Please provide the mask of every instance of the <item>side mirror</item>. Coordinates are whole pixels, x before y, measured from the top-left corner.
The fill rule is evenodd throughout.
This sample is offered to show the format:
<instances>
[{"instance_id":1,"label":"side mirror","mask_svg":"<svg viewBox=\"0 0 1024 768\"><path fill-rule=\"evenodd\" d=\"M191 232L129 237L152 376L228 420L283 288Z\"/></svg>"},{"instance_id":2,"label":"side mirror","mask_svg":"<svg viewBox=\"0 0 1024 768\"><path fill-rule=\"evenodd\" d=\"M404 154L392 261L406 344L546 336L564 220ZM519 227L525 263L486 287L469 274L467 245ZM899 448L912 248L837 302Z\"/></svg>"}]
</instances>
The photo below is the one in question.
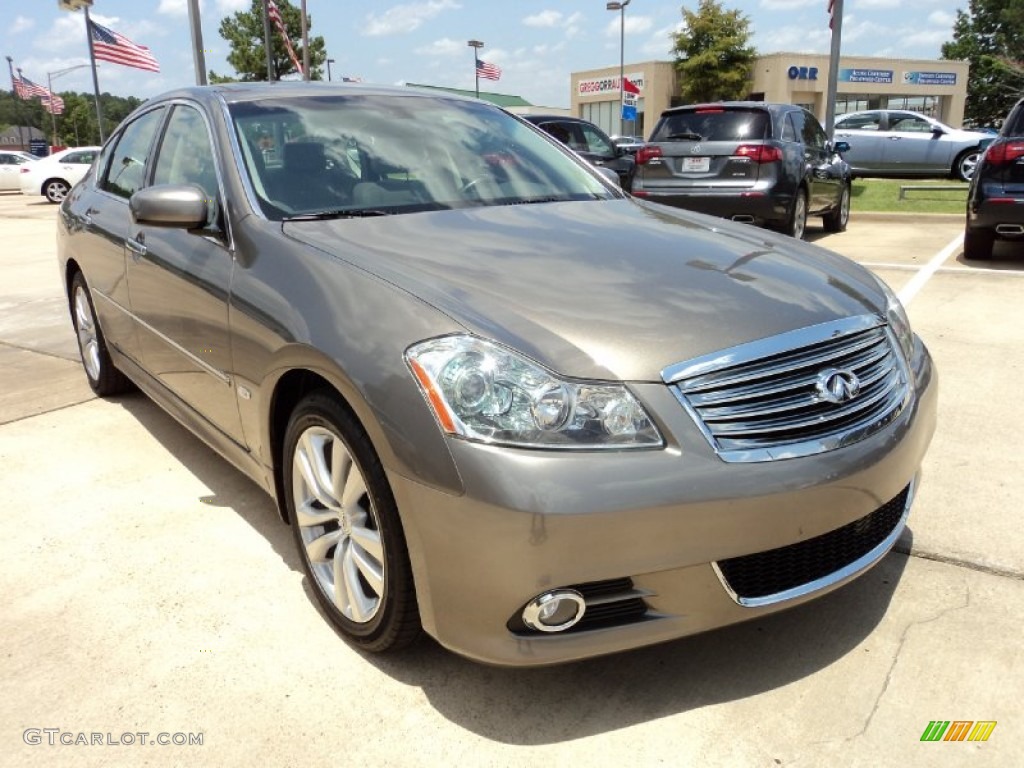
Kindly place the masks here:
<instances>
[{"instance_id":1,"label":"side mirror","mask_svg":"<svg viewBox=\"0 0 1024 768\"><path fill-rule=\"evenodd\" d=\"M849 152L851 148L848 142L844 141L839 141L834 143L833 147L833 151L839 154L842 154L846 152Z\"/></svg>"},{"instance_id":2,"label":"side mirror","mask_svg":"<svg viewBox=\"0 0 1024 768\"><path fill-rule=\"evenodd\" d=\"M205 226L208 218L210 200L202 189L196 185L187 184L183 185L158 185L142 189L134 193L129 200L129 207L134 220L141 223L193 229Z\"/></svg>"},{"instance_id":3,"label":"side mirror","mask_svg":"<svg viewBox=\"0 0 1024 768\"><path fill-rule=\"evenodd\" d=\"M930 132L936 136L940 136L946 133L941 126L933 125Z\"/></svg>"}]
</instances>

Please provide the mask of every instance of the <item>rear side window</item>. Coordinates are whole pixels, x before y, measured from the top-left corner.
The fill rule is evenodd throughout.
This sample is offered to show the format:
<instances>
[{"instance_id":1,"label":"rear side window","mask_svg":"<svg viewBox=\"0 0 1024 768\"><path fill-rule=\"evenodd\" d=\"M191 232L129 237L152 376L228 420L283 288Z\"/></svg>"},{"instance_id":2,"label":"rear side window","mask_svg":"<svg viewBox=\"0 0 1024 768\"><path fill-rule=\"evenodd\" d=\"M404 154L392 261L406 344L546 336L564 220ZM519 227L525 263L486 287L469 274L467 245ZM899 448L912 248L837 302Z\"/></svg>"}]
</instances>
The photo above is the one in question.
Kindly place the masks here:
<instances>
[{"instance_id":1,"label":"rear side window","mask_svg":"<svg viewBox=\"0 0 1024 768\"><path fill-rule=\"evenodd\" d=\"M1024 100L1022 100L1013 109L1001 131L1001 135L1006 136L1024 136Z\"/></svg>"},{"instance_id":2,"label":"rear side window","mask_svg":"<svg viewBox=\"0 0 1024 768\"><path fill-rule=\"evenodd\" d=\"M880 130L881 124L881 113L869 113L865 114L853 115L839 119L834 126L838 129L847 130Z\"/></svg>"},{"instance_id":3,"label":"rear side window","mask_svg":"<svg viewBox=\"0 0 1024 768\"><path fill-rule=\"evenodd\" d=\"M663 116L651 137L652 142L683 140L703 141L760 140L769 138L770 121L767 113L759 110L709 109L676 113Z\"/></svg>"}]
</instances>

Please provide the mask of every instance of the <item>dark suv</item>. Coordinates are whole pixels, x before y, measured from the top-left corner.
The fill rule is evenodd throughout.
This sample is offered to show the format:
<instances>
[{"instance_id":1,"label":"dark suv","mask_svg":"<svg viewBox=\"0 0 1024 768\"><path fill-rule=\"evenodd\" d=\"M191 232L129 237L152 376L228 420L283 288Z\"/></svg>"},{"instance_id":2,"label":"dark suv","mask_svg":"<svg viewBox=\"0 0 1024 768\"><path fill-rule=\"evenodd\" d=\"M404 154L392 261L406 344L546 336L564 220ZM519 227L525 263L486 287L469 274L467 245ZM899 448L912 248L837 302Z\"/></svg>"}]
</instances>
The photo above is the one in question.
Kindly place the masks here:
<instances>
[{"instance_id":1,"label":"dark suv","mask_svg":"<svg viewBox=\"0 0 1024 768\"><path fill-rule=\"evenodd\" d=\"M1011 110L995 140L988 146L972 178L968 194L966 227L964 237L964 256L969 259L991 259L995 238L1024 238L1024 99L1020 99Z\"/></svg>"},{"instance_id":2,"label":"dark suv","mask_svg":"<svg viewBox=\"0 0 1024 768\"><path fill-rule=\"evenodd\" d=\"M808 215L822 216L826 231L844 231L849 219L851 174L839 153L850 149L846 142L831 144L817 119L805 109L792 105L755 102L727 102L671 108L663 112L646 146L638 150L632 193L651 201L751 223L770 226L799 239L803 237Z\"/></svg>"},{"instance_id":3,"label":"dark suv","mask_svg":"<svg viewBox=\"0 0 1024 768\"><path fill-rule=\"evenodd\" d=\"M622 188L629 191L635 166L635 161L627 150L616 145L607 134L591 122L578 118L550 115L521 115L524 119L536 125L547 133L572 149L594 165L606 167L615 172L619 177Z\"/></svg>"}]
</instances>

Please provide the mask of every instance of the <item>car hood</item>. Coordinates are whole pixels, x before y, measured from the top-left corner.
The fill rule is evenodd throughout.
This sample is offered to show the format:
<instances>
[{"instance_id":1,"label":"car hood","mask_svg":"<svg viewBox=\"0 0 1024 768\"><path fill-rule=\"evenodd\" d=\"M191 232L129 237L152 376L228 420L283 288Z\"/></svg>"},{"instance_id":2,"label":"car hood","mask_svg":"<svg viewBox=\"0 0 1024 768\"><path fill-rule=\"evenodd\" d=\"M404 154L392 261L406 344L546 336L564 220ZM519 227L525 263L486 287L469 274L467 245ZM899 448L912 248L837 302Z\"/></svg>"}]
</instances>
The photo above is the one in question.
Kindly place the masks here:
<instances>
[{"instance_id":1,"label":"car hood","mask_svg":"<svg viewBox=\"0 0 1024 768\"><path fill-rule=\"evenodd\" d=\"M656 382L665 366L735 345L851 315L884 314L885 298L876 280L864 268L828 251L745 225L628 199L624 200L490 207L397 215L377 218L285 223L286 234L366 270L436 307L469 331L517 349L564 376Z\"/></svg>"}]
</instances>

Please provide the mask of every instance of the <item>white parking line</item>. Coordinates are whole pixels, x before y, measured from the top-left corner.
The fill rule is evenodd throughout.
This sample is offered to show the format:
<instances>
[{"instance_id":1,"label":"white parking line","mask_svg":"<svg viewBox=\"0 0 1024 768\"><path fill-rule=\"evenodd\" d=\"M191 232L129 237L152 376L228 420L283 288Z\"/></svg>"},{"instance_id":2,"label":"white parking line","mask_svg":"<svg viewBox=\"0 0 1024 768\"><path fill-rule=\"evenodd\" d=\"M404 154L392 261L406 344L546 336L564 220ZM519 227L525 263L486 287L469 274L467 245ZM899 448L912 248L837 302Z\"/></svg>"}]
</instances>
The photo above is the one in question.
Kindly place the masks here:
<instances>
[{"instance_id":1,"label":"white parking line","mask_svg":"<svg viewBox=\"0 0 1024 768\"><path fill-rule=\"evenodd\" d=\"M956 274L977 276L982 275L997 276L1001 278L1024 278L1024 272L990 266L940 266L935 272L941 274ZM911 272L918 272L922 268L916 264L877 262L858 262L862 266L874 270L885 270Z\"/></svg>"},{"instance_id":2,"label":"white parking line","mask_svg":"<svg viewBox=\"0 0 1024 768\"><path fill-rule=\"evenodd\" d=\"M961 232L951 242L931 259L898 293L899 298L904 306L908 305L926 283L949 257L953 255L962 246L963 236Z\"/></svg>"}]
</instances>

